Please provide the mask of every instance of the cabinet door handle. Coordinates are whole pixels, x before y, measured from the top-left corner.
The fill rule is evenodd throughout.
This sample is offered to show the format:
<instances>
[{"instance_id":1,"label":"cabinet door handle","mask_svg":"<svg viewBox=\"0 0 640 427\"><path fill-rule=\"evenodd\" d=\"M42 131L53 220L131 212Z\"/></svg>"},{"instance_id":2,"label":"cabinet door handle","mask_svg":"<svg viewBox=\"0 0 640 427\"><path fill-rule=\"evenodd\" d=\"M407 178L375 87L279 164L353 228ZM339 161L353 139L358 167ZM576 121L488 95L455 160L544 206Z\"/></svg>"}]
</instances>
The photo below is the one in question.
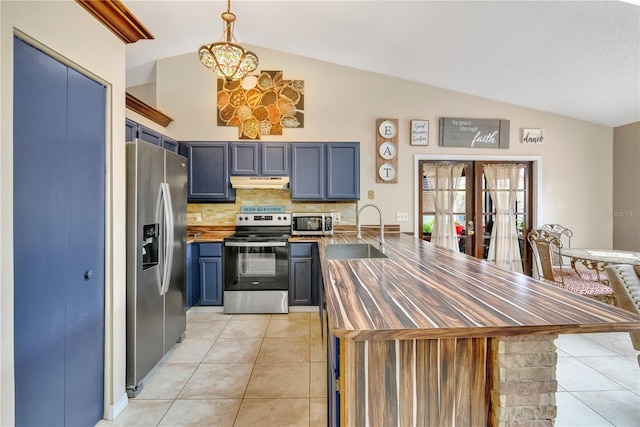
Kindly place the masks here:
<instances>
[{"instance_id":1,"label":"cabinet door handle","mask_svg":"<svg viewBox=\"0 0 640 427\"><path fill-rule=\"evenodd\" d=\"M93 273L92 270L88 270L84 273L84 277L85 281L91 280L90 279Z\"/></svg>"}]
</instances>

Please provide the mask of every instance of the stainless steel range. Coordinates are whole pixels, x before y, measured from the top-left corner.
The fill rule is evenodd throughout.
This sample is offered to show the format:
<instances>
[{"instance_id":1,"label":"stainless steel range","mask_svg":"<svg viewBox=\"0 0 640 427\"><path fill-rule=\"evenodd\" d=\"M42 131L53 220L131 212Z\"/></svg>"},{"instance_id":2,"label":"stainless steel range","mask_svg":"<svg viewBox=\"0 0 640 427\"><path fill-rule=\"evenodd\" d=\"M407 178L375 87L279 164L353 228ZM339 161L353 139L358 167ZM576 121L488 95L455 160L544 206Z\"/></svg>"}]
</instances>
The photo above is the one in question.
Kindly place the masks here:
<instances>
[{"instance_id":1,"label":"stainless steel range","mask_svg":"<svg viewBox=\"0 0 640 427\"><path fill-rule=\"evenodd\" d=\"M236 233L224 239L224 276L223 304L225 313L288 313L289 272L288 259L288 241L291 230L291 213L269 213L251 214L236 214Z\"/></svg>"}]
</instances>

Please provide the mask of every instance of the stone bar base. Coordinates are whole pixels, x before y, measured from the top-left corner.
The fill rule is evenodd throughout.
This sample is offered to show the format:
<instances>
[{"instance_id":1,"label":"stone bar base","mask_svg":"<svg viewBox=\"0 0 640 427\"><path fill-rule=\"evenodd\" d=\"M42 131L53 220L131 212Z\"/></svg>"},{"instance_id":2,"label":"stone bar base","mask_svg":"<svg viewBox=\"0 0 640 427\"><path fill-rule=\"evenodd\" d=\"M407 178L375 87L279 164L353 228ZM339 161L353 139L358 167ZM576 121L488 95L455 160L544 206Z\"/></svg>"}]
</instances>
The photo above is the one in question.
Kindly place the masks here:
<instances>
[{"instance_id":1,"label":"stone bar base","mask_svg":"<svg viewBox=\"0 0 640 427\"><path fill-rule=\"evenodd\" d=\"M558 335L520 336L492 338L490 350L492 362L491 411L491 425L499 427L553 427L557 412L555 397L557 383L555 374L557 361L557 355L554 341Z\"/></svg>"}]
</instances>

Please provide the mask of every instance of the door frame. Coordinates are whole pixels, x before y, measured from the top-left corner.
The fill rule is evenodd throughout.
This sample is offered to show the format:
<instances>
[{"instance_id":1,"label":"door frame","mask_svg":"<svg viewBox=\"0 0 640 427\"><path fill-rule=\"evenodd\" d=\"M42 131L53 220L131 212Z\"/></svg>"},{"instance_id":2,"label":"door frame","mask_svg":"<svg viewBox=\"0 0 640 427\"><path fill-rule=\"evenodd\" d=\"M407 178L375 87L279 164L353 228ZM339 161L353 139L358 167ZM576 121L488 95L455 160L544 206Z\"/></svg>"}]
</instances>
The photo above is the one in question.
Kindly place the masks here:
<instances>
[{"instance_id":1,"label":"door frame","mask_svg":"<svg viewBox=\"0 0 640 427\"><path fill-rule=\"evenodd\" d=\"M534 228L541 213L540 191L541 185L542 156L522 156L516 155L512 156L508 155L502 156L476 155L444 155L440 154L436 155L420 154L415 154L414 159L413 182L414 188L413 192L414 196L414 214L418 212L418 208L420 205L420 193L422 189L419 184L422 181L417 178L423 174L419 167L421 161L489 161L512 162L531 162L532 166L532 182L533 188L531 196L532 204L530 211L531 215L531 224ZM418 215L414 215L413 233L416 238L420 236L419 227L420 220Z\"/></svg>"},{"instance_id":2,"label":"door frame","mask_svg":"<svg viewBox=\"0 0 640 427\"><path fill-rule=\"evenodd\" d=\"M114 103L113 83L92 72L30 35L14 27L12 38L18 38L64 65L105 87L105 103L104 107L105 121L105 129L103 147L105 156L104 165L105 184L104 189L104 308L103 323L104 327L103 390L103 419L114 420L128 405L127 395L123 392L118 400L117 396L118 392L116 388L118 381L113 378L120 358L124 363L124 335L120 341L117 334L121 322L114 317L113 307L120 305L120 298L124 308L124 289L121 293L114 288L114 265L119 258L124 259L124 255L120 257L115 256L116 249L114 243L117 232L114 223L114 211L118 204L114 197L113 170L114 166L113 145L114 129L113 131ZM10 245L12 253L11 267L13 276L13 252L14 242L17 237L13 235L13 220L8 226L11 230ZM13 319L15 308L12 296L12 312L7 314ZM11 324L11 342L14 338L15 326ZM15 368L12 360L11 381L14 382L13 372ZM12 343L10 348L12 357L15 349ZM11 69L13 70L14 56L12 52ZM11 144L13 148L13 131ZM15 401L12 408L15 412ZM10 85L13 91L13 81ZM16 384L11 384L12 390ZM10 210L13 212L13 203Z\"/></svg>"}]
</instances>

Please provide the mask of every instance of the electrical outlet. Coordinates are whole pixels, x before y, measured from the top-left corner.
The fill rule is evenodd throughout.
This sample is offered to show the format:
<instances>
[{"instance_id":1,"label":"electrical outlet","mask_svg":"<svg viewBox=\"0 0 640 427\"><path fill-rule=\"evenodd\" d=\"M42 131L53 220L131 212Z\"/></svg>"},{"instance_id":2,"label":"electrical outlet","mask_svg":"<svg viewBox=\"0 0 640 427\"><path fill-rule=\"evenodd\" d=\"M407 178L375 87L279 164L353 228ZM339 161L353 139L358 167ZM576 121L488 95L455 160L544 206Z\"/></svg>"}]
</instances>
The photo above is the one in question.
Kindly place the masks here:
<instances>
[{"instance_id":1,"label":"electrical outlet","mask_svg":"<svg viewBox=\"0 0 640 427\"><path fill-rule=\"evenodd\" d=\"M195 213L195 220L196 222L200 222L202 221L202 217L201 213Z\"/></svg>"},{"instance_id":2,"label":"electrical outlet","mask_svg":"<svg viewBox=\"0 0 640 427\"><path fill-rule=\"evenodd\" d=\"M369 190L368 193L368 199L374 199L374 190Z\"/></svg>"},{"instance_id":3,"label":"electrical outlet","mask_svg":"<svg viewBox=\"0 0 640 427\"><path fill-rule=\"evenodd\" d=\"M408 221L408 213L404 212L397 212L396 215L396 221L400 222L403 221Z\"/></svg>"},{"instance_id":4,"label":"electrical outlet","mask_svg":"<svg viewBox=\"0 0 640 427\"><path fill-rule=\"evenodd\" d=\"M331 214L333 218L333 222L336 224L340 223L341 219L340 213L339 212L335 212Z\"/></svg>"}]
</instances>

